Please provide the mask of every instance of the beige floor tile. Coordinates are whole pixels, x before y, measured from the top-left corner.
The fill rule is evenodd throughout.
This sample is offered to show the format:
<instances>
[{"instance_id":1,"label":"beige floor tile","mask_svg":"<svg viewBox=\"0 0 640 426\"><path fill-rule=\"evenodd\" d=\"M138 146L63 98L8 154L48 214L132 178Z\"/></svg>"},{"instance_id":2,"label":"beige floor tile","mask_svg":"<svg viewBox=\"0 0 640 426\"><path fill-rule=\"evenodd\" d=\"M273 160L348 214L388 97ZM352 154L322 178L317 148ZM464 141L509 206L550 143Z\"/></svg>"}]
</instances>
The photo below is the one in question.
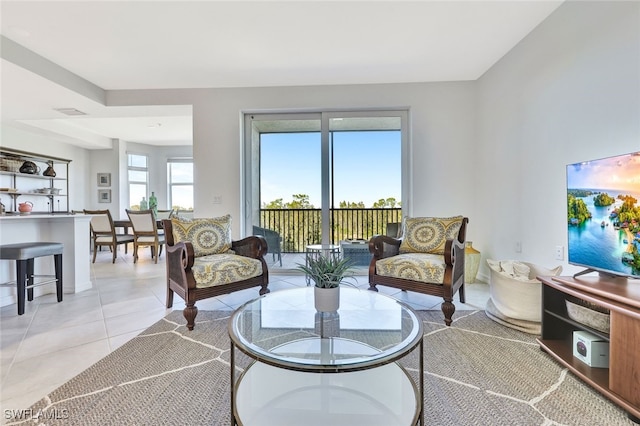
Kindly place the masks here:
<instances>
[{"instance_id":1,"label":"beige floor tile","mask_svg":"<svg viewBox=\"0 0 640 426\"><path fill-rule=\"evenodd\" d=\"M19 409L28 407L46 395L105 356L110 352L107 340L101 340L73 347L56 352L39 355L26 360L14 363L10 372L2 384L1 401L2 409Z\"/></svg>"},{"instance_id":2,"label":"beige floor tile","mask_svg":"<svg viewBox=\"0 0 640 426\"><path fill-rule=\"evenodd\" d=\"M45 354L50 354L62 350L105 339L107 338L107 334L104 321L100 320L85 324L77 325L59 329L52 329L44 331L33 330L29 330L16 355L15 360L16 363Z\"/></svg>"},{"instance_id":3,"label":"beige floor tile","mask_svg":"<svg viewBox=\"0 0 640 426\"><path fill-rule=\"evenodd\" d=\"M103 312L106 319L123 315L147 312L159 308L164 308L164 304L148 291L144 293L137 293L138 297L124 297L117 301L103 304Z\"/></svg>"}]
</instances>

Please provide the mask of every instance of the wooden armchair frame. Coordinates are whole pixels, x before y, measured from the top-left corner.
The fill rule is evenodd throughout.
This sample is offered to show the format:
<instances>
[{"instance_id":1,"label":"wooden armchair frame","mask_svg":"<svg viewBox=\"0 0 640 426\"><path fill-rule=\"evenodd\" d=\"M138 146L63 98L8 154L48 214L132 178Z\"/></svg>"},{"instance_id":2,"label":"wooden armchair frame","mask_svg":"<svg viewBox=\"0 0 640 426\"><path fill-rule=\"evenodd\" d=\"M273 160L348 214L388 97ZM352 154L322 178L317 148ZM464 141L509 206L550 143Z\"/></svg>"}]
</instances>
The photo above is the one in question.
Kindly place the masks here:
<instances>
[{"instance_id":1,"label":"wooden armchair frame","mask_svg":"<svg viewBox=\"0 0 640 426\"><path fill-rule=\"evenodd\" d=\"M238 255L249 257L260 260L262 265L262 275L244 280L205 288L197 288L192 269L195 259L193 247L190 242L174 242L171 220L164 219L162 223L165 231L167 287L166 307L170 309L173 305L173 297L175 292L185 300L186 306L183 312L189 330L193 330L198 309L195 305L196 301L254 287L260 286L259 295L269 294L268 283L268 269L264 257L267 251L267 244L265 238L258 236L250 236L240 240L232 241L232 250Z\"/></svg>"},{"instance_id":2,"label":"wooden armchair frame","mask_svg":"<svg viewBox=\"0 0 640 426\"><path fill-rule=\"evenodd\" d=\"M440 305L445 317L444 321L447 326L451 325L455 307L452 299L458 291L461 304L465 302L464 283L464 255L466 232L466 226L469 218L464 217L457 238L446 241L444 253L445 271L443 283L428 283L406 279L376 275L376 262L380 259L398 255L402 238L395 238L383 235L373 236L369 242L369 249L373 256L369 268L369 290L378 291L377 284L415 292L442 297L445 301Z\"/></svg>"}]
</instances>

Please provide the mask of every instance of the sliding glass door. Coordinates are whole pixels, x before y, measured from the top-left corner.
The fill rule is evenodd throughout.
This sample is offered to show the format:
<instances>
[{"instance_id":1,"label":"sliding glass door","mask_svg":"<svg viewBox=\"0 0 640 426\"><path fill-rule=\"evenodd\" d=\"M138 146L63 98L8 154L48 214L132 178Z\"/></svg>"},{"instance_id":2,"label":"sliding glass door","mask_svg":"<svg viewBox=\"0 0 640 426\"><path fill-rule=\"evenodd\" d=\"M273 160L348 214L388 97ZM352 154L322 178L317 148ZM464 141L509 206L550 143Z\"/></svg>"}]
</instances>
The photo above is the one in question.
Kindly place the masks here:
<instances>
[{"instance_id":1,"label":"sliding glass door","mask_svg":"<svg viewBox=\"0 0 640 426\"><path fill-rule=\"evenodd\" d=\"M366 240L376 233L384 233L384 225L391 221L399 221L408 173L407 111L332 112L299 114L245 114L245 206L246 234L257 234L263 229L275 231L280 235L280 250L276 259L275 247L271 247L269 259L274 260L279 268L281 253L303 253L308 244L338 244L346 240Z\"/></svg>"}]
</instances>

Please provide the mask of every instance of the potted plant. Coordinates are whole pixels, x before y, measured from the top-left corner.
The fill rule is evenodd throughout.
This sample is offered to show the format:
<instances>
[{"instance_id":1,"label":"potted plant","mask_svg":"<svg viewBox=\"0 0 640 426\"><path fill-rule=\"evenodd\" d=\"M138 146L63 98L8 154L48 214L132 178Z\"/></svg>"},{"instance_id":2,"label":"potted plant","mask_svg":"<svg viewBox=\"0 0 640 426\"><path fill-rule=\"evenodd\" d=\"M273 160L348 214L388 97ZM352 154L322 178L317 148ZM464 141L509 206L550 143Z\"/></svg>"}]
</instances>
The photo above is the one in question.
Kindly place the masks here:
<instances>
[{"instance_id":1,"label":"potted plant","mask_svg":"<svg viewBox=\"0 0 640 426\"><path fill-rule=\"evenodd\" d=\"M323 312L330 312L337 311L339 304L339 298L340 294L339 287L341 283L345 283L355 285L347 280L354 280L351 268L351 260L348 258L341 259L336 256L331 256L320 255L316 256L311 256L307 259L306 264L298 264L298 269L304 272L314 283L314 299L316 310Z\"/></svg>"}]
</instances>

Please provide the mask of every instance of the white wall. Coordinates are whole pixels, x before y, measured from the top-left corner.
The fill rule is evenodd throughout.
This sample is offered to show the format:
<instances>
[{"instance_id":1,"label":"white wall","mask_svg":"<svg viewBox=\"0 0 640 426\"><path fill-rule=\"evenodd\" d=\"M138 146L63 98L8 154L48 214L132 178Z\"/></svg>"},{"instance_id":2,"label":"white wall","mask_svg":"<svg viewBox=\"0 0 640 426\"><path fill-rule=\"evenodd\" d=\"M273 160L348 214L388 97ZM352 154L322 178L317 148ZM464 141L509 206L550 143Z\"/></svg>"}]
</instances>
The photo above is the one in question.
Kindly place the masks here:
<instances>
[{"instance_id":1,"label":"white wall","mask_svg":"<svg viewBox=\"0 0 640 426\"><path fill-rule=\"evenodd\" d=\"M260 88L216 89L197 91L183 91L179 103L193 103L194 137L195 209L198 216L220 215L230 213L234 219L234 239L240 235L241 214L242 162L241 153L242 133L241 119L243 111L299 111L325 108L338 109L359 109L410 107L412 155L412 215L451 215L456 214L475 215L471 196L474 188L469 188L466 176L471 176L475 145L475 91L473 82L456 83L428 83ZM150 103L177 102L176 91L168 91L165 97L163 91L116 91L109 94L109 101L111 106ZM371 184L375 185L376 173L383 169L372 164ZM222 204L213 204L213 195L222 196Z\"/></svg>"},{"instance_id":2,"label":"white wall","mask_svg":"<svg viewBox=\"0 0 640 426\"><path fill-rule=\"evenodd\" d=\"M127 153L148 155L149 179L149 192L154 191L158 201L158 205L160 209L168 208L167 165L167 159L179 157L183 158L192 157L193 150L191 146L156 146L118 140L113 140L113 150L93 150L91 154L93 191L91 195L91 208L102 209L109 208L114 218L127 218L125 209L129 207L129 200L127 166ZM97 173L107 172L112 174L112 203L98 203L97 192L99 188L97 184Z\"/></svg>"},{"instance_id":3,"label":"white wall","mask_svg":"<svg viewBox=\"0 0 640 426\"><path fill-rule=\"evenodd\" d=\"M476 168L477 195L474 203L483 206L472 226L477 236L474 246L483 252L483 258L528 260L549 267L562 264L567 275L582 269L566 264L567 240L565 166L570 163L640 150L640 2L602 2L566 2L478 81L478 136L481 147ZM565 261L555 260L554 251L557 244L565 247ZM516 253L514 247L516 241L522 242L522 253ZM487 267L483 263L480 275L486 275Z\"/></svg>"}]
</instances>

